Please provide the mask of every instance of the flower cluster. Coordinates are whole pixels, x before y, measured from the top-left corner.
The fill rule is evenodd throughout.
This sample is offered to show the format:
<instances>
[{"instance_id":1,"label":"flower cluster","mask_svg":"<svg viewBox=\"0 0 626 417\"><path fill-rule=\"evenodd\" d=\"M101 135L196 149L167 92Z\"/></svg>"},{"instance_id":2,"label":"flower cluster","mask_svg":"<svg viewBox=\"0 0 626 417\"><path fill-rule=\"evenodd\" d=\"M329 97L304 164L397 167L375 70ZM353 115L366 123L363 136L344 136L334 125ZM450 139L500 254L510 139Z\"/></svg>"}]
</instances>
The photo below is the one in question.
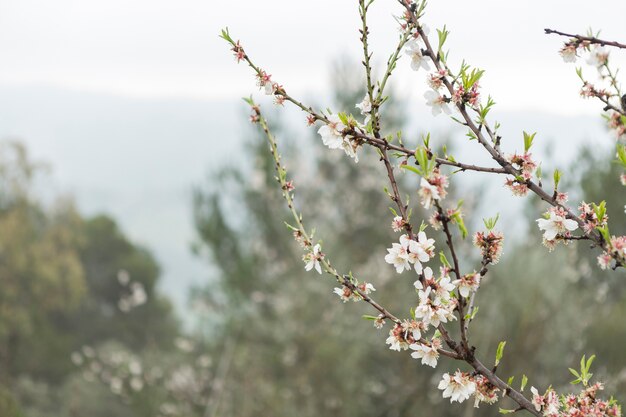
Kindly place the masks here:
<instances>
[{"instance_id":1,"label":"flower cluster","mask_svg":"<svg viewBox=\"0 0 626 417\"><path fill-rule=\"evenodd\" d=\"M583 201L578 208L579 212L580 212L579 219L583 221L583 231L587 234L599 227L605 226L608 221L608 217L606 213L602 219L598 219L596 212L591 205Z\"/></svg>"},{"instance_id":2,"label":"flower cluster","mask_svg":"<svg viewBox=\"0 0 626 417\"><path fill-rule=\"evenodd\" d=\"M430 326L438 327L440 323L446 323L457 319L454 313L458 300L452 297L450 293L456 287L450 281L447 268L442 268L440 278L434 281L432 269L428 267L424 269L423 281L418 280L414 284L418 291L419 303L414 312L416 318L421 319L426 329Z\"/></svg>"},{"instance_id":3,"label":"flower cluster","mask_svg":"<svg viewBox=\"0 0 626 417\"><path fill-rule=\"evenodd\" d=\"M437 167L428 177L422 177L420 184L420 189L418 192L422 205L425 209L429 209L432 205L434 201L438 201L444 198L447 194L448 180L447 176L441 174Z\"/></svg>"},{"instance_id":4,"label":"flower cluster","mask_svg":"<svg viewBox=\"0 0 626 417\"><path fill-rule=\"evenodd\" d=\"M621 417L621 408L614 399L608 400L598 399L598 392L604 389L603 383L596 383L586 387L577 395L573 395L559 396L551 387L543 394L539 394L538 390L534 387L531 388L532 396L532 403L537 411L542 413L544 417L581 417L585 416L608 417Z\"/></svg>"},{"instance_id":5,"label":"flower cluster","mask_svg":"<svg viewBox=\"0 0 626 417\"><path fill-rule=\"evenodd\" d=\"M494 404L498 399L497 393L501 390L492 384L488 380L485 376L479 374L473 377L476 386L474 407L479 407L479 404L482 402L489 404Z\"/></svg>"},{"instance_id":6,"label":"flower cluster","mask_svg":"<svg viewBox=\"0 0 626 417\"><path fill-rule=\"evenodd\" d=\"M473 377L468 373L458 370L453 374L444 374L442 379L438 385L438 389L443 390L443 398L450 398L450 402L454 402L456 401L460 403L468 399L473 394L476 392L476 384Z\"/></svg>"},{"instance_id":7,"label":"flower cluster","mask_svg":"<svg viewBox=\"0 0 626 417\"><path fill-rule=\"evenodd\" d=\"M410 239L407 234L400 236L399 243L393 243L391 248L387 249L388 253L385 257L386 262L393 265L398 273L402 273L405 270L410 270L413 263L417 273L422 274L422 262L428 262L435 254L434 239L429 239L424 232L419 232L416 240Z\"/></svg>"},{"instance_id":8,"label":"flower cluster","mask_svg":"<svg viewBox=\"0 0 626 417\"><path fill-rule=\"evenodd\" d=\"M609 247L607 251L604 251L597 259L600 268L604 270L610 268L611 262L614 259L619 259L623 260L626 259L626 236L612 236L608 243Z\"/></svg>"},{"instance_id":9,"label":"flower cluster","mask_svg":"<svg viewBox=\"0 0 626 417\"><path fill-rule=\"evenodd\" d=\"M528 151L522 154L515 153L507 156L506 159L513 167L521 172L521 177L525 180L530 180L534 172L537 168L537 164L533 161L532 156Z\"/></svg>"},{"instance_id":10,"label":"flower cluster","mask_svg":"<svg viewBox=\"0 0 626 417\"><path fill-rule=\"evenodd\" d=\"M578 229L578 224L575 220L569 219L568 220L566 211L560 207L553 207L543 216L546 218L537 219L538 227L544 231L543 238L543 242L551 251L557 243L557 237L571 237L571 231Z\"/></svg>"},{"instance_id":11,"label":"flower cluster","mask_svg":"<svg viewBox=\"0 0 626 417\"><path fill-rule=\"evenodd\" d=\"M347 128L347 126L343 123L338 115L330 115L328 118L329 122L318 129L318 133L321 137L324 145L331 149L343 149L346 154L357 162L358 162L358 156L356 152L360 144L352 137L344 133Z\"/></svg>"},{"instance_id":12,"label":"flower cluster","mask_svg":"<svg viewBox=\"0 0 626 417\"><path fill-rule=\"evenodd\" d=\"M611 130L615 131L615 133L618 139L626 136L626 116L614 111L610 113L608 121L608 126Z\"/></svg>"},{"instance_id":13,"label":"flower cluster","mask_svg":"<svg viewBox=\"0 0 626 417\"><path fill-rule=\"evenodd\" d=\"M477 109L480 103L480 98L479 85L476 81L469 90L460 85L456 87L451 98L452 102L457 105L462 105L467 104L471 107Z\"/></svg>"},{"instance_id":14,"label":"flower cluster","mask_svg":"<svg viewBox=\"0 0 626 417\"><path fill-rule=\"evenodd\" d=\"M421 332L424 328L423 323L413 320L405 320L400 323L396 323L394 327L389 331L389 336L386 340L386 344L390 345L390 349L396 351L407 350L409 346L419 341L421 337Z\"/></svg>"},{"instance_id":15,"label":"flower cluster","mask_svg":"<svg viewBox=\"0 0 626 417\"><path fill-rule=\"evenodd\" d=\"M507 178L505 182L505 186L509 188L513 194L513 195L517 196L522 197L527 195L529 190L528 186L526 182L522 182L517 179L513 178Z\"/></svg>"},{"instance_id":16,"label":"flower cluster","mask_svg":"<svg viewBox=\"0 0 626 417\"><path fill-rule=\"evenodd\" d=\"M493 231L489 231L488 233L482 232L475 232L473 239L473 244L480 249L482 257L489 263L494 264L498 263L502 253L504 236L501 232Z\"/></svg>"},{"instance_id":17,"label":"flower cluster","mask_svg":"<svg viewBox=\"0 0 626 417\"><path fill-rule=\"evenodd\" d=\"M532 177L537 167L536 162L532 159L532 155L528 152L524 152L523 154L516 153L506 156L506 160L516 169L520 171L520 174L518 178L507 178L505 184L512 192L516 196L525 196L529 190L527 183Z\"/></svg>"}]
</instances>

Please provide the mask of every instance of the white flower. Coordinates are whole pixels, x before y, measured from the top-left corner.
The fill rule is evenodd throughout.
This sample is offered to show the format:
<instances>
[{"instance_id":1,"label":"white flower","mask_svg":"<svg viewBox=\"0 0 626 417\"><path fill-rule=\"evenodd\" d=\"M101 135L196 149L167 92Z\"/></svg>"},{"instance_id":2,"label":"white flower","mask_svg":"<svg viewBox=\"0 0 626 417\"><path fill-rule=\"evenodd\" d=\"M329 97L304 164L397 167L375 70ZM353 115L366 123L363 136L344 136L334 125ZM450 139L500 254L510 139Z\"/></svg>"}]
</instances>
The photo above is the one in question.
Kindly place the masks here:
<instances>
[{"instance_id":1,"label":"white flower","mask_svg":"<svg viewBox=\"0 0 626 417\"><path fill-rule=\"evenodd\" d=\"M427 282L431 280L433 276L433 272L431 268L430 267L426 267L425 269L424 267L423 273L424 277ZM419 290L423 290L423 286L420 280L419 279L414 282L414 284L415 288Z\"/></svg>"},{"instance_id":2,"label":"white flower","mask_svg":"<svg viewBox=\"0 0 626 417\"><path fill-rule=\"evenodd\" d=\"M559 52L563 60L567 63L571 63L576 62L577 56L577 52L576 47L572 44L568 45L565 45Z\"/></svg>"},{"instance_id":3,"label":"white flower","mask_svg":"<svg viewBox=\"0 0 626 417\"><path fill-rule=\"evenodd\" d=\"M421 203L425 209L429 209L433 203L434 200L440 200L440 195L437 187L429 183L426 179L422 177L420 184L420 190L417 192L421 199Z\"/></svg>"},{"instance_id":4,"label":"white flower","mask_svg":"<svg viewBox=\"0 0 626 417\"><path fill-rule=\"evenodd\" d=\"M352 296L352 291L347 287L345 286L340 287L342 288L336 287L335 287L333 292L339 296L340 298L344 303L350 300Z\"/></svg>"},{"instance_id":5,"label":"white flower","mask_svg":"<svg viewBox=\"0 0 626 417\"><path fill-rule=\"evenodd\" d=\"M568 219L561 215L555 213L551 211L548 219L537 219L538 227L545 232L543 236L545 240L551 241L555 239L557 235L570 231L576 230L578 226L577 222L571 219Z\"/></svg>"},{"instance_id":6,"label":"white flower","mask_svg":"<svg viewBox=\"0 0 626 417\"><path fill-rule=\"evenodd\" d=\"M395 327L389 331L389 336L386 340L386 344L390 345L389 349L392 350L399 351L408 349L409 344L402 338L397 336L395 333L397 331Z\"/></svg>"},{"instance_id":7,"label":"white flower","mask_svg":"<svg viewBox=\"0 0 626 417\"><path fill-rule=\"evenodd\" d=\"M600 46L596 46L591 53L587 61L588 64L599 68L606 64L608 62L609 52L605 48Z\"/></svg>"},{"instance_id":8,"label":"white flower","mask_svg":"<svg viewBox=\"0 0 626 417\"><path fill-rule=\"evenodd\" d=\"M450 398L450 402L456 401L460 403L468 399L476 390L476 385L467 374L462 373L458 369L452 377L450 374L444 374L442 381L438 384L438 389L443 390L443 398Z\"/></svg>"},{"instance_id":9,"label":"white flower","mask_svg":"<svg viewBox=\"0 0 626 417\"><path fill-rule=\"evenodd\" d=\"M422 359L421 362L423 365L427 365L435 368L439 357L438 348L442 344L438 338L434 338L430 346L425 345L420 343L412 344L409 346L412 350L416 350L410 355L415 359Z\"/></svg>"},{"instance_id":10,"label":"white flower","mask_svg":"<svg viewBox=\"0 0 626 417\"><path fill-rule=\"evenodd\" d=\"M531 392L533 396L532 399L532 403L537 411L540 411L545 401L544 397L539 394L537 389L533 386L531 388Z\"/></svg>"},{"instance_id":11,"label":"white flower","mask_svg":"<svg viewBox=\"0 0 626 417\"><path fill-rule=\"evenodd\" d=\"M426 98L426 104L432 107L432 115L436 116L442 113L442 111L446 114L450 114L451 110L448 105L444 97L440 95L437 91L429 90L424 93L424 97Z\"/></svg>"},{"instance_id":12,"label":"white flower","mask_svg":"<svg viewBox=\"0 0 626 417\"><path fill-rule=\"evenodd\" d=\"M365 123L366 125L369 121L370 115L372 108L372 104L369 97L369 94L366 93L362 101L354 106L359 109L360 109L362 116L366 116Z\"/></svg>"},{"instance_id":13,"label":"white flower","mask_svg":"<svg viewBox=\"0 0 626 417\"><path fill-rule=\"evenodd\" d=\"M274 95L274 94L276 90L276 84L275 84L271 82L266 82L263 87L264 89L264 93L267 95Z\"/></svg>"},{"instance_id":14,"label":"white flower","mask_svg":"<svg viewBox=\"0 0 626 417\"><path fill-rule=\"evenodd\" d=\"M342 146L346 155L347 155L355 160L355 163L358 163L358 156L356 152L357 148L356 144L349 140L349 137L346 137L343 141Z\"/></svg>"},{"instance_id":15,"label":"white flower","mask_svg":"<svg viewBox=\"0 0 626 417\"><path fill-rule=\"evenodd\" d=\"M414 71L418 71L421 67L426 70L430 70L429 63L428 65L427 58L421 53L421 47L417 39L413 39L407 42L406 47L405 53L411 58L411 67Z\"/></svg>"},{"instance_id":16,"label":"white flower","mask_svg":"<svg viewBox=\"0 0 626 417\"><path fill-rule=\"evenodd\" d=\"M393 243L391 248L387 249L388 253L385 257L386 262L393 265L396 269L397 273L402 273L405 269L410 271L411 267L409 261L409 255L407 249L402 245L397 243Z\"/></svg>"},{"instance_id":17,"label":"white flower","mask_svg":"<svg viewBox=\"0 0 626 417\"><path fill-rule=\"evenodd\" d=\"M318 133L321 137L324 144L331 149L341 149L343 146L344 138L343 140L342 132L346 127L341 121L337 115L330 115L329 118L329 123L324 125L319 128Z\"/></svg>"},{"instance_id":18,"label":"white flower","mask_svg":"<svg viewBox=\"0 0 626 417\"><path fill-rule=\"evenodd\" d=\"M306 262L305 269L306 271L310 271L314 268L320 275L322 272L320 260L325 256L321 253L319 244L316 244L313 249L313 251L305 255L302 259Z\"/></svg>"},{"instance_id":19,"label":"white flower","mask_svg":"<svg viewBox=\"0 0 626 417\"><path fill-rule=\"evenodd\" d=\"M427 238L426 234L423 231L418 233L418 243L420 248L428 255L429 259L433 257L434 255L434 245L435 241L436 240ZM420 261L425 262L427 261L423 260L420 256Z\"/></svg>"},{"instance_id":20,"label":"white flower","mask_svg":"<svg viewBox=\"0 0 626 417\"><path fill-rule=\"evenodd\" d=\"M428 262L434 255L434 239L427 239L425 232L419 232L417 241L410 239L407 234L400 236L400 244L394 243L391 248L386 249L389 253L384 257L386 262L394 265L398 273L411 269L411 264L414 264L416 272L422 274L422 262Z\"/></svg>"},{"instance_id":21,"label":"white flower","mask_svg":"<svg viewBox=\"0 0 626 417\"><path fill-rule=\"evenodd\" d=\"M404 219L400 216L395 216L392 222L392 229L394 232L398 232L402 230L404 228L405 224L405 223Z\"/></svg>"},{"instance_id":22,"label":"white flower","mask_svg":"<svg viewBox=\"0 0 626 417\"><path fill-rule=\"evenodd\" d=\"M475 273L471 274L467 274L460 279L453 281L452 284L456 285L459 289L460 295L464 297L468 297L471 292L477 290L480 284L481 277L479 273Z\"/></svg>"}]
</instances>

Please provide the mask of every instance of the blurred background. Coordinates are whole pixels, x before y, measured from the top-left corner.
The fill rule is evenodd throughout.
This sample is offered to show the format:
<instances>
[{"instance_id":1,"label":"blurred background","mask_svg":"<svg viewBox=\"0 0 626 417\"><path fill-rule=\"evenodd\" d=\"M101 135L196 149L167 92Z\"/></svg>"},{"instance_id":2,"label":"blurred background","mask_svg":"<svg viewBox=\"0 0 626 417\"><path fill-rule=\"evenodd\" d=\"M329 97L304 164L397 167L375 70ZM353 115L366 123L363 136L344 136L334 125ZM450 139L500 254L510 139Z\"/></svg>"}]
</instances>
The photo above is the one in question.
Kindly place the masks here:
<instances>
[{"instance_id":1,"label":"blurred background","mask_svg":"<svg viewBox=\"0 0 626 417\"><path fill-rule=\"evenodd\" d=\"M288 216L274 181L265 141L247 121L247 110L240 97L254 93L270 118L297 186L297 201L336 265L374 283L379 300L401 316L408 316L416 298L405 290L413 283L384 264L385 249L395 238L389 227L388 202L382 190L387 181L374 153L364 150L357 167L341 155L327 152L298 111L275 107L257 91L250 69L236 63L218 33L226 25L251 56L293 95L312 105L351 112L363 96L357 2L243 1L231 4L193 0L56 0L0 0L0 201L0 416L118 417L273 416L354 416L457 415L497 415L497 408L446 404L435 386L443 372L458 365L444 360L435 371L385 346L386 330L378 331L359 316L372 313L365 305L337 303L331 279L304 273L300 250L283 223ZM612 232L625 233L624 194L613 159L615 139L606 129L599 105L579 98L580 82L571 64L564 64L557 52L563 40L542 34L544 26L579 33L591 26L608 39L626 40L622 22L626 7L622 1L598 2L592 10L585 1L509 3L482 0L460 5L433 1L424 19L432 29L448 25L452 67L464 60L487 70L482 87L498 104L491 114L502 124L503 148L510 152L523 148L522 130L538 132L535 153L545 174L561 168L572 202L607 200ZM450 200L464 199L470 233L482 228L482 218L501 214L499 229L505 232L505 254L485 281L477 301L481 309L471 331L479 356L489 362L499 341L508 340L501 376L528 376L532 385L568 387L569 371L583 354L596 354L595 372L620 401L626 388L626 330L621 319L626 312L624 271L602 273L595 265L595 252L580 244L546 252L534 221L546 208L533 198L515 199L503 187L503 179L477 174L453 177ZM415 146L421 133L430 132L437 147L446 144L460 161L486 164L490 161L447 118L433 118L423 103L426 82L402 59L392 81L393 100L385 106L386 132L403 129L407 145ZM393 0L376 0L369 17L376 74L380 73L399 36L393 16L401 11ZM466 241L461 247L466 270L479 266L477 251ZM399 185L415 199L416 178L406 175ZM611 61L624 68L626 54L617 52ZM415 205L415 218L429 217Z\"/></svg>"}]
</instances>

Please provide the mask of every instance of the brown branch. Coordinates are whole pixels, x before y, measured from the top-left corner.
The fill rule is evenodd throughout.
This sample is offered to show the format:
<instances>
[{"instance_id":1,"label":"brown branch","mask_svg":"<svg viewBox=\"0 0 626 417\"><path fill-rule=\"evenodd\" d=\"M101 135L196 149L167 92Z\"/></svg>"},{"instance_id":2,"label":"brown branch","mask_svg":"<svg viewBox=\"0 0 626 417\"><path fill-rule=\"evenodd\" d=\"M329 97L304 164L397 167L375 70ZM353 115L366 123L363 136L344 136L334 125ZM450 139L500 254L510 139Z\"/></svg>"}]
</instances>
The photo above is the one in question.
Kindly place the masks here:
<instances>
[{"instance_id":1,"label":"brown branch","mask_svg":"<svg viewBox=\"0 0 626 417\"><path fill-rule=\"evenodd\" d=\"M576 39L581 42L586 42L590 44L597 44L603 46L610 46L623 49L626 49L626 45L618 42L612 41L608 41L594 37L571 34L566 33L556 30L545 28L545 34L554 34L571 38Z\"/></svg>"}]
</instances>

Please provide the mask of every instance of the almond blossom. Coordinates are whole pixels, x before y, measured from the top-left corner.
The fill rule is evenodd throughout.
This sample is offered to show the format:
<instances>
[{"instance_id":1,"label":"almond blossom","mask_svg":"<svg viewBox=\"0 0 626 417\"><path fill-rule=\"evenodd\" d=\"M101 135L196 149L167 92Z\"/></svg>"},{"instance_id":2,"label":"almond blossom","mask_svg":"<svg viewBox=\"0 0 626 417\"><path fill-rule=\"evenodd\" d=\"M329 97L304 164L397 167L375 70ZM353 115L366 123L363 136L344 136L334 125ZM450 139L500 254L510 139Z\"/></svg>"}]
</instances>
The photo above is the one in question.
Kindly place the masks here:
<instances>
[{"instance_id":1,"label":"almond blossom","mask_svg":"<svg viewBox=\"0 0 626 417\"><path fill-rule=\"evenodd\" d=\"M443 375L443 378L438 385L438 389L443 390L443 398L450 398L450 402L456 401L460 403L468 399L476 390L476 385L468 373L458 370L452 375L447 373Z\"/></svg>"},{"instance_id":2,"label":"almond blossom","mask_svg":"<svg viewBox=\"0 0 626 417\"><path fill-rule=\"evenodd\" d=\"M393 265L396 269L397 273L401 273L405 270L410 270L413 263L418 274L422 273L422 262L428 262L434 255L434 239L428 239L424 232L418 232L417 241L409 238L407 234L400 236L400 243L393 243L391 248L387 249L388 253L385 257L386 262Z\"/></svg>"},{"instance_id":3,"label":"almond blossom","mask_svg":"<svg viewBox=\"0 0 626 417\"><path fill-rule=\"evenodd\" d=\"M566 212L561 208L551 208L547 218L537 219L538 227L545 232L543 236L545 240L550 241L554 240L559 235L563 235L578 228L578 223L574 220L566 218Z\"/></svg>"},{"instance_id":4,"label":"almond blossom","mask_svg":"<svg viewBox=\"0 0 626 417\"><path fill-rule=\"evenodd\" d=\"M425 290L418 290L419 303L414 312L416 318L421 319L427 329L428 326L438 327L440 323L445 323L456 320L456 316L453 314L457 304L457 300L453 298L447 300L437 296L432 287L428 286ZM431 299L431 294L434 297Z\"/></svg>"},{"instance_id":5,"label":"almond blossom","mask_svg":"<svg viewBox=\"0 0 626 417\"><path fill-rule=\"evenodd\" d=\"M443 85L443 81L446 76L448 75L448 71L445 69L441 69L437 71L437 72L429 74L427 81L429 86L434 90L436 91L440 89Z\"/></svg>"},{"instance_id":6,"label":"almond blossom","mask_svg":"<svg viewBox=\"0 0 626 417\"><path fill-rule=\"evenodd\" d=\"M330 115L328 119L329 119L329 123L324 125L319 128L318 133L321 136L323 144L332 149L338 149L342 148L344 139L342 133L346 128L346 127L337 115Z\"/></svg>"},{"instance_id":7,"label":"almond blossom","mask_svg":"<svg viewBox=\"0 0 626 417\"><path fill-rule=\"evenodd\" d=\"M397 350L395 351L407 350L409 346L417 341L421 338L421 331L423 328L423 324L414 320L409 321L405 320L401 323L396 323L394 327L389 331L389 336L386 340L386 344L390 345L390 350Z\"/></svg>"},{"instance_id":8,"label":"almond blossom","mask_svg":"<svg viewBox=\"0 0 626 417\"><path fill-rule=\"evenodd\" d=\"M604 47L600 46L595 46L591 52L587 62L590 65L599 68L607 64L609 55L609 52Z\"/></svg>"},{"instance_id":9,"label":"almond blossom","mask_svg":"<svg viewBox=\"0 0 626 417\"><path fill-rule=\"evenodd\" d=\"M478 408L481 401L489 404L494 404L498 399L497 393L500 389L491 384L488 379L484 376L479 374L474 377L474 381L476 385L475 398L474 407Z\"/></svg>"},{"instance_id":10,"label":"almond blossom","mask_svg":"<svg viewBox=\"0 0 626 417\"><path fill-rule=\"evenodd\" d=\"M577 55L577 51L576 44L572 42L567 42L559 52L565 63L571 63L576 62Z\"/></svg>"},{"instance_id":11,"label":"almond blossom","mask_svg":"<svg viewBox=\"0 0 626 417\"><path fill-rule=\"evenodd\" d=\"M426 70L430 70L430 67L427 61L427 57L422 54L421 46L418 40L414 38L407 42L406 45L405 54L411 58L411 67L414 71L418 71L421 67Z\"/></svg>"},{"instance_id":12,"label":"almond blossom","mask_svg":"<svg viewBox=\"0 0 626 417\"><path fill-rule=\"evenodd\" d=\"M343 284L342 287L338 287L334 288L333 292L339 296L344 303L351 300L355 302L361 300L362 298L358 292L354 291L349 287ZM367 295L376 290L371 283L364 283L357 285L357 289L363 293L363 294Z\"/></svg>"},{"instance_id":13,"label":"almond blossom","mask_svg":"<svg viewBox=\"0 0 626 417\"><path fill-rule=\"evenodd\" d=\"M481 277L479 273L474 273L470 274L466 274L459 279L451 282L458 287L460 295L464 297L468 297L470 293L476 291L480 285Z\"/></svg>"},{"instance_id":14,"label":"almond blossom","mask_svg":"<svg viewBox=\"0 0 626 417\"><path fill-rule=\"evenodd\" d=\"M434 90L428 90L423 94L426 100L426 104L432 107L431 111L434 117L442 113L451 114L451 110L448 106L446 98Z\"/></svg>"},{"instance_id":15,"label":"almond blossom","mask_svg":"<svg viewBox=\"0 0 626 417\"><path fill-rule=\"evenodd\" d=\"M394 232L398 232L402 230L405 226L406 222L404 220L401 216L395 216L393 220L392 221L392 226L391 224L392 229Z\"/></svg>"},{"instance_id":16,"label":"almond blossom","mask_svg":"<svg viewBox=\"0 0 626 417\"><path fill-rule=\"evenodd\" d=\"M362 115L366 117L364 122L366 125L369 121L371 116L372 107L372 104L370 100L369 94L366 93L362 101L354 106L360 110Z\"/></svg>"},{"instance_id":17,"label":"almond blossom","mask_svg":"<svg viewBox=\"0 0 626 417\"><path fill-rule=\"evenodd\" d=\"M497 264L501 256L503 249L503 243L504 237L502 233L500 232L489 231L485 236L485 232L476 232L473 238L473 244L480 249L482 257L490 263L493 264Z\"/></svg>"},{"instance_id":18,"label":"almond blossom","mask_svg":"<svg viewBox=\"0 0 626 417\"><path fill-rule=\"evenodd\" d=\"M316 244L311 252L308 253L303 256L303 259L306 263L305 268L306 271L310 271L314 268L320 275L322 272L322 270L320 261L324 258L324 254L321 251L320 244Z\"/></svg>"},{"instance_id":19,"label":"almond blossom","mask_svg":"<svg viewBox=\"0 0 626 417\"><path fill-rule=\"evenodd\" d=\"M434 186L428 182L425 178L422 178L420 182L420 189L417 194L420 196L422 205L425 209L429 209L432 206L433 202L440 199L440 195L436 186Z\"/></svg>"},{"instance_id":20,"label":"almond blossom","mask_svg":"<svg viewBox=\"0 0 626 417\"><path fill-rule=\"evenodd\" d=\"M435 368L439 357L438 349L442 347L442 343L440 338L433 338L430 345L419 343L412 344L408 347L415 351L410 355L415 359L421 359L421 363Z\"/></svg>"}]
</instances>

